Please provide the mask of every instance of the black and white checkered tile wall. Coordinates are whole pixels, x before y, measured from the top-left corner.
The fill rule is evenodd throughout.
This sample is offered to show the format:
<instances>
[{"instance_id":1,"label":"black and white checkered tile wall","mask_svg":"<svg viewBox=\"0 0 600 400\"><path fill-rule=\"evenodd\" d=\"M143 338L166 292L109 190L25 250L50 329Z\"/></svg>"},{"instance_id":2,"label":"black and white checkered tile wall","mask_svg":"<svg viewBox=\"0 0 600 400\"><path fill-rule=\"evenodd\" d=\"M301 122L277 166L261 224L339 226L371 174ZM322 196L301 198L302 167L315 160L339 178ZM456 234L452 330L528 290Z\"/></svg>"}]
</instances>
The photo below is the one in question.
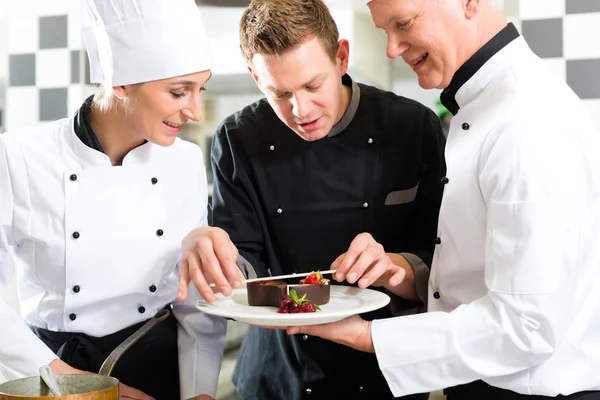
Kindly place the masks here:
<instances>
[{"instance_id":1,"label":"black and white checkered tile wall","mask_svg":"<svg viewBox=\"0 0 600 400\"><path fill-rule=\"evenodd\" d=\"M546 60L561 78L565 80L576 93L589 107L600 127L600 0L519 0L519 14L521 26L521 32L534 52ZM559 110L548 109L548 117Z\"/></svg>"},{"instance_id":2,"label":"black and white checkered tile wall","mask_svg":"<svg viewBox=\"0 0 600 400\"><path fill-rule=\"evenodd\" d=\"M6 100L5 129L9 130L65 117L77 109L81 102L93 90L89 83L87 60L80 33L80 2L73 0L20 0L10 2L8 24L9 77ZM506 13L518 27L534 51L548 62L560 77L565 80L590 108L600 127L600 0L505 0ZM556 110L548 110L550 115Z\"/></svg>"},{"instance_id":3,"label":"black and white checkered tile wall","mask_svg":"<svg viewBox=\"0 0 600 400\"><path fill-rule=\"evenodd\" d=\"M6 96L5 129L9 130L41 123L65 117L75 110L86 96L94 89L88 84L89 78L86 53L81 50L83 46L80 27L80 2L72 0L21 0L10 2L8 24L8 86Z\"/></svg>"}]
</instances>

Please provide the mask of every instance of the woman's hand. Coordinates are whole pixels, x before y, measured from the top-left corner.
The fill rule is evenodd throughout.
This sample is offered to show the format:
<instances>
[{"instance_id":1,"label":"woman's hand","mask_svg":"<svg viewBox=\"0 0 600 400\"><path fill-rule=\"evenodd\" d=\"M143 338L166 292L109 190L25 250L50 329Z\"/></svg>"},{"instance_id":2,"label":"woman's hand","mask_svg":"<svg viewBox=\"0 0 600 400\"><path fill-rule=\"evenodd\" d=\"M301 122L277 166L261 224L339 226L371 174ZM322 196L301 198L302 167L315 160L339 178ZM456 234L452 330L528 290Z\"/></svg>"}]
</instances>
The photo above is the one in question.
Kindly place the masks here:
<instances>
[{"instance_id":1,"label":"woman's hand","mask_svg":"<svg viewBox=\"0 0 600 400\"><path fill-rule=\"evenodd\" d=\"M199 292L207 302L212 303L216 298L210 284L214 283L219 291L228 297L232 292L232 288L241 288L244 277L237 265L238 251L226 232L219 228L206 226L194 229L182 240L181 261L181 268L178 300L183 301L187 296L189 282L193 281Z\"/></svg>"}]
</instances>

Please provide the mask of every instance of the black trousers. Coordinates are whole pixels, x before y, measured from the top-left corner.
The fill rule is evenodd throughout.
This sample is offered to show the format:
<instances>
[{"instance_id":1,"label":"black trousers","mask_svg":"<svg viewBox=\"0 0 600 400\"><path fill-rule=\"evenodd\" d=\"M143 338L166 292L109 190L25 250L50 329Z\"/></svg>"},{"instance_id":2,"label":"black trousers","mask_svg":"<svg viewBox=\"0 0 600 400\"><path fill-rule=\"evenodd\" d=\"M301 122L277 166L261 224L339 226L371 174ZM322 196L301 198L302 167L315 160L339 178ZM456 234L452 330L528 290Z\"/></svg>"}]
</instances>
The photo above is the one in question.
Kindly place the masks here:
<instances>
[{"instance_id":1,"label":"black trousers","mask_svg":"<svg viewBox=\"0 0 600 400\"><path fill-rule=\"evenodd\" d=\"M180 398L177 338L177 323L172 313L169 318L157 325L123 355L116 364L111 375L124 384L142 391L158 400L175 400ZM107 356L120 344L145 323L143 322L110 335L99 338L79 333L55 332L36 327L30 327L33 331L59 358L72 367L82 370L97 373Z\"/></svg>"},{"instance_id":2,"label":"black trousers","mask_svg":"<svg viewBox=\"0 0 600 400\"><path fill-rule=\"evenodd\" d=\"M525 400L546 400L554 398L559 399L584 400L600 400L600 391L587 391L576 393L566 396L560 395L556 397L552 397L535 395L524 395L508 390L497 388L489 385L480 380L471 383L450 388L444 390L448 400L516 400L520 399Z\"/></svg>"}]
</instances>

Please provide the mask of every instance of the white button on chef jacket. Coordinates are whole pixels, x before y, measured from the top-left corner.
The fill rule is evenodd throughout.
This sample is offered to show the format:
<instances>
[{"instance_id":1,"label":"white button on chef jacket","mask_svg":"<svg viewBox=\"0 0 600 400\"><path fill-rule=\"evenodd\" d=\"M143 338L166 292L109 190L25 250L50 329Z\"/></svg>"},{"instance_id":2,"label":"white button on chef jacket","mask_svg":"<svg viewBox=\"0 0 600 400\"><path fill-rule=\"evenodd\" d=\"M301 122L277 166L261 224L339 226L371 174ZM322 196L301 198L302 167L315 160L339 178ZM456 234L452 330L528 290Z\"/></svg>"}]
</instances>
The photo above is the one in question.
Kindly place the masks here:
<instances>
[{"instance_id":1,"label":"white button on chef jacket","mask_svg":"<svg viewBox=\"0 0 600 400\"><path fill-rule=\"evenodd\" d=\"M600 390L600 202L600 136L586 108L566 85L558 81L544 63L531 52L523 38L518 38L492 57L455 95L461 111L452 119L446 150L448 174L453 178L445 188L440 214L438 235L443 239L435 252L429 286L428 313L372 322L372 336L379 364L395 396L432 391L481 379L494 386L525 394L553 396L588 390ZM461 128L466 121L470 129ZM439 300L432 296L439 291Z\"/></svg>"}]
</instances>

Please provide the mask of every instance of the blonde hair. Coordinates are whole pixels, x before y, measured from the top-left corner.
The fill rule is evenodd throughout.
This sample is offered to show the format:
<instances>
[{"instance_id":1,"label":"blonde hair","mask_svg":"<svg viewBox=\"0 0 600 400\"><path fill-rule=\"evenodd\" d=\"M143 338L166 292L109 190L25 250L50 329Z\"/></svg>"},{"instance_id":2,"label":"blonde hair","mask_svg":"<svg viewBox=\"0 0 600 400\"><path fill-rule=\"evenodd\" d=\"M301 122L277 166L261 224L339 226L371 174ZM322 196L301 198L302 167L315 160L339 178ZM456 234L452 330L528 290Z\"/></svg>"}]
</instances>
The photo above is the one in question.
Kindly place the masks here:
<instances>
[{"instance_id":1,"label":"blonde hair","mask_svg":"<svg viewBox=\"0 0 600 400\"><path fill-rule=\"evenodd\" d=\"M105 113L112 110L115 106L117 100L121 100L126 111L129 109L131 102L128 96L121 99L117 98L112 89L112 87L107 88L104 84L100 84L95 86L95 93L93 99L93 106L101 112Z\"/></svg>"},{"instance_id":2,"label":"blonde hair","mask_svg":"<svg viewBox=\"0 0 600 400\"><path fill-rule=\"evenodd\" d=\"M336 58L339 47L339 34L337 26L326 5L320 0L253 0L244 12L241 19L239 32L240 38L240 47L245 61L250 64L254 55L279 56L302 44L311 37L318 37L332 61Z\"/></svg>"}]
</instances>

